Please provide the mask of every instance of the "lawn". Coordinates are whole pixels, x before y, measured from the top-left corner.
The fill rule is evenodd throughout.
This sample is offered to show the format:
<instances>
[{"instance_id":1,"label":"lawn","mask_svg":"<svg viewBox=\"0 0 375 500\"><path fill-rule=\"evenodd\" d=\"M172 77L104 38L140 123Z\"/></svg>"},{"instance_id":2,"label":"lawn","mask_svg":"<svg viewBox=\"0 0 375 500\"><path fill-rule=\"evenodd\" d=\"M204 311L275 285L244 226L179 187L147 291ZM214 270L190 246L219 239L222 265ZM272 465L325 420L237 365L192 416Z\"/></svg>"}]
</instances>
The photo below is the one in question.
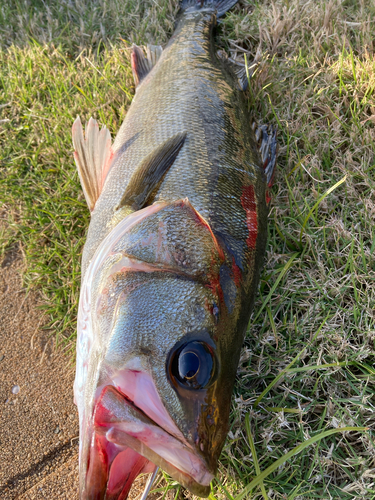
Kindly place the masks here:
<instances>
[{"instance_id":1,"label":"lawn","mask_svg":"<svg viewBox=\"0 0 375 500\"><path fill-rule=\"evenodd\" d=\"M375 38L375 2L363 0L243 0L222 20L217 33L217 45L235 57L259 61L246 97L256 119L279 126L279 161L269 220L269 244L258 296L241 357L232 405L231 430L221 457L220 470L212 488L211 499L375 499L375 363L375 335L374 316L375 294ZM115 136L135 93L128 54L131 42L165 44L172 33L177 1L91 0L13 0L0 7L0 215L7 221L0 233L1 252L17 245L27 263L24 279L28 287L38 288L48 317L50 333L74 352L75 327L80 281L80 257L90 218L76 172L72 154L71 126L78 113L84 123L92 115ZM191 498L168 479L160 491L173 489L176 497ZM343 431L343 427L369 428Z\"/></svg>"}]
</instances>

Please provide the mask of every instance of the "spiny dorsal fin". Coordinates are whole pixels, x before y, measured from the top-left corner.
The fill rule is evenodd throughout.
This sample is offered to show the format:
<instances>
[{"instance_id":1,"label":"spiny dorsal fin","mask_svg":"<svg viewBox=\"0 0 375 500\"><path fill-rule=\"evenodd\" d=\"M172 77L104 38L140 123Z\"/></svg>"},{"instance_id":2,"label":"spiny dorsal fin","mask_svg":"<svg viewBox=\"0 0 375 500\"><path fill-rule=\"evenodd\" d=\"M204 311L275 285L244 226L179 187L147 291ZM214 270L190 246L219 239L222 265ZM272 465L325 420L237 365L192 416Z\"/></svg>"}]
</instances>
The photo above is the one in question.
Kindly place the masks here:
<instances>
[{"instance_id":1,"label":"spiny dorsal fin","mask_svg":"<svg viewBox=\"0 0 375 500\"><path fill-rule=\"evenodd\" d=\"M96 121L91 117L86 127L86 136L84 139L82 124L78 116L73 125L72 130L73 145L75 149L74 156L78 171L80 180L87 203L90 210L92 212L99 197L113 157L113 151L111 145L111 134L105 126L99 132L99 127Z\"/></svg>"},{"instance_id":2,"label":"spiny dorsal fin","mask_svg":"<svg viewBox=\"0 0 375 500\"><path fill-rule=\"evenodd\" d=\"M175 160L186 138L186 132L182 132L177 134L166 141L149 154L141 163L131 177L124 194L117 208L119 209L125 206L129 206L136 211L144 207L151 194L160 183L168 170Z\"/></svg>"},{"instance_id":3,"label":"spiny dorsal fin","mask_svg":"<svg viewBox=\"0 0 375 500\"><path fill-rule=\"evenodd\" d=\"M253 64L246 69L246 66L239 65L239 64L234 62L234 67L233 65L234 72L237 78L239 89L244 92L247 88L249 84L249 79L251 78L253 73L256 66L256 64Z\"/></svg>"},{"instance_id":4,"label":"spiny dorsal fin","mask_svg":"<svg viewBox=\"0 0 375 500\"><path fill-rule=\"evenodd\" d=\"M248 88L249 80L252 76L257 65L255 61L248 66L247 71L245 63L239 61L229 57L225 51L219 50L217 53L218 58L226 63L230 67L232 72L235 76L237 80L239 90L244 91Z\"/></svg>"},{"instance_id":5,"label":"spiny dorsal fin","mask_svg":"<svg viewBox=\"0 0 375 500\"><path fill-rule=\"evenodd\" d=\"M161 55L163 50L161 46L147 45L146 51L147 55L145 56L144 52L141 48L134 44L133 45L132 50L131 61L133 76L137 88L140 83L156 64L159 59Z\"/></svg>"},{"instance_id":6,"label":"spiny dorsal fin","mask_svg":"<svg viewBox=\"0 0 375 500\"><path fill-rule=\"evenodd\" d=\"M277 127L270 126L266 125L257 125L254 121L252 127L255 132L256 139L258 144L258 149L263 163L263 167L265 172L268 186L271 187L273 182L277 157L278 144L277 143Z\"/></svg>"}]
</instances>

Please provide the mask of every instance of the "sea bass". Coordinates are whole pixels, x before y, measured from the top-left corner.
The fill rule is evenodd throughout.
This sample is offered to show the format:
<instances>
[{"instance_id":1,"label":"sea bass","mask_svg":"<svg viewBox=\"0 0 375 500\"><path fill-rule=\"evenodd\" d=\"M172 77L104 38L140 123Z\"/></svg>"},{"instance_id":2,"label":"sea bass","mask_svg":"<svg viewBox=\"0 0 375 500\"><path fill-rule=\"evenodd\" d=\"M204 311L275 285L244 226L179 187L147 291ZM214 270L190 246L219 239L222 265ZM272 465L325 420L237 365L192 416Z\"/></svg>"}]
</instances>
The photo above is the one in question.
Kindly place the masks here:
<instances>
[{"instance_id":1,"label":"sea bass","mask_svg":"<svg viewBox=\"0 0 375 500\"><path fill-rule=\"evenodd\" d=\"M73 124L74 154L82 186L92 216L82 257L82 281L78 317L77 364L74 392L80 420L80 499L125 500L134 480L141 473L153 472L159 466L194 494L208 496L220 453L227 435L231 396L241 349L257 287L267 240L268 188L272 181L276 157L276 133L264 126L253 129L243 90L247 84L246 69L216 53L212 34L217 18L235 4L236 0L182 0L173 36L165 48L149 45L146 52L133 45L131 60L136 87L135 97L113 145L108 129L100 130L95 120L90 119L84 135L79 117Z\"/></svg>"}]
</instances>

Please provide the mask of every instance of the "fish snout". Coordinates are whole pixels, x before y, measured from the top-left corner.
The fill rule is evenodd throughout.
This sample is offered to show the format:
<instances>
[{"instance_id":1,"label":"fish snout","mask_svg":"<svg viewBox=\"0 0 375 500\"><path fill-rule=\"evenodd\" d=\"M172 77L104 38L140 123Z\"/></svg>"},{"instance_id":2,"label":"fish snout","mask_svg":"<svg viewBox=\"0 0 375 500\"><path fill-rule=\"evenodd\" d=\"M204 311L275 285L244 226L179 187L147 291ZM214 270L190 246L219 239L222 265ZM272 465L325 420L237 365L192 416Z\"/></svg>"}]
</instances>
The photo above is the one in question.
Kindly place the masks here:
<instances>
[{"instance_id":1,"label":"fish snout","mask_svg":"<svg viewBox=\"0 0 375 500\"><path fill-rule=\"evenodd\" d=\"M136 364L132 363L133 369L126 369L113 378L109 384L103 386L96 399L89 426L86 430L87 436L91 436L88 451L81 471L82 499L125 499L135 479L139 474L152 472L159 466L186 487L200 496L208 496L210 489L210 483L213 477L206 461L186 439L169 414L163 404L151 376L147 371L135 370Z\"/></svg>"}]
</instances>

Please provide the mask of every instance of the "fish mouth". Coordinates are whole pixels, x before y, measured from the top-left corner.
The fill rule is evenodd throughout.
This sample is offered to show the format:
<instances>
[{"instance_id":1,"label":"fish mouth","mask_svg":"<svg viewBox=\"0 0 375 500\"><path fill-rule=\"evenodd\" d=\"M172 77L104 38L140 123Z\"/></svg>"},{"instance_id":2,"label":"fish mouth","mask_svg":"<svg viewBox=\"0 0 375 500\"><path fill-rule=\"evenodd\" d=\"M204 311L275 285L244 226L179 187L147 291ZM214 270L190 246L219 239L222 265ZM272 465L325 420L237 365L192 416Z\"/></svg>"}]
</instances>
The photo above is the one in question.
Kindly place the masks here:
<instances>
[{"instance_id":1,"label":"fish mouth","mask_svg":"<svg viewBox=\"0 0 375 500\"><path fill-rule=\"evenodd\" d=\"M204 460L185 439L164 408L160 409L159 415L151 411L158 423L151 418L115 385L106 385L101 391L95 404L90 429L90 443L85 470L85 478L81 496L82 500L125 500L136 477L142 473L152 473L158 465L175 480L198 496L207 497L210 492L210 483L214 476L209 470ZM169 417L163 426L159 425L163 411ZM160 401L155 402L160 407ZM156 408L153 402L150 406Z\"/></svg>"}]
</instances>

